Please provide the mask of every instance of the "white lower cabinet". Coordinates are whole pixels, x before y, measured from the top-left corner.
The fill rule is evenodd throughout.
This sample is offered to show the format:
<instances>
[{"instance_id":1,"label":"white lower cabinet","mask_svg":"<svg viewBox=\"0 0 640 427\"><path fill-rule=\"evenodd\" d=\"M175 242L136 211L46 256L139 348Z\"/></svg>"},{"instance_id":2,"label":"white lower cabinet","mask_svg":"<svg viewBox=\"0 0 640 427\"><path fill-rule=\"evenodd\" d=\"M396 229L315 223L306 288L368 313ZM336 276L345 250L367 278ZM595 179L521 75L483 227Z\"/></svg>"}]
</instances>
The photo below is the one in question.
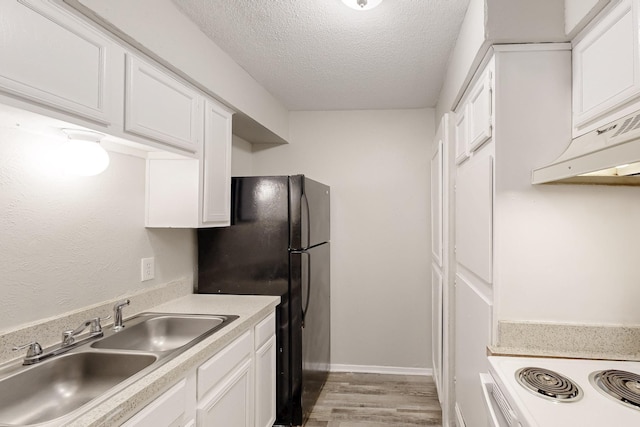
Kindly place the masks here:
<instances>
[{"instance_id":1,"label":"white lower cabinet","mask_svg":"<svg viewBox=\"0 0 640 427\"><path fill-rule=\"evenodd\" d=\"M132 418L123 424L123 427L172 427L185 426L185 415L187 408L188 394L191 391L187 385L187 379L183 379L139 412Z\"/></svg>"},{"instance_id":2,"label":"white lower cabinet","mask_svg":"<svg viewBox=\"0 0 640 427\"><path fill-rule=\"evenodd\" d=\"M198 407L197 412L198 426L251 426L253 398L252 394L253 376L253 350L252 335L249 331L246 333L198 368Z\"/></svg>"},{"instance_id":3,"label":"white lower cabinet","mask_svg":"<svg viewBox=\"0 0 640 427\"><path fill-rule=\"evenodd\" d=\"M275 323L275 314L272 313L198 367L183 379L123 424L124 427L210 427L215 426L252 427L271 427L275 421L276 366Z\"/></svg>"},{"instance_id":4,"label":"white lower cabinet","mask_svg":"<svg viewBox=\"0 0 640 427\"><path fill-rule=\"evenodd\" d=\"M229 426L248 427L252 425L252 413L251 409L252 399L251 381L252 361L248 358L239 366L206 397L198 405L197 418L198 422L198 426Z\"/></svg>"},{"instance_id":5,"label":"white lower cabinet","mask_svg":"<svg viewBox=\"0 0 640 427\"><path fill-rule=\"evenodd\" d=\"M256 330L254 343L255 347L255 427L271 427L274 423L276 418L276 338L274 333L275 329L275 314L272 314L256 326Z\"/></svg>"}]
</instances>

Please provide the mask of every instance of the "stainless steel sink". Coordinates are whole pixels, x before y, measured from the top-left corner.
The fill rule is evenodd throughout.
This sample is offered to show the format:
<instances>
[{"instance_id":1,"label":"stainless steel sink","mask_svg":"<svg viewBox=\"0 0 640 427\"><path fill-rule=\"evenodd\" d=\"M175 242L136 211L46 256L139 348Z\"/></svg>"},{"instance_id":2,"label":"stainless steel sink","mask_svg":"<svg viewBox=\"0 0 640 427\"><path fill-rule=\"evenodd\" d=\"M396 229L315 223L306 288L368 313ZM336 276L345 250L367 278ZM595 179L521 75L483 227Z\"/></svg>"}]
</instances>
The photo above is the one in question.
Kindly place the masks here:
<instances>
[{"instance_id":1,"label":"stainless steel sink","mask_svg":"<svg viewBox=\"0 0 640 427\"><path fill-rule=\"evenodd\" d=\"M70 413L90 401L157 361L157 356L149 354L133 354L82 352L63 355L31 366L0 381L0 425L27 425L50 421Z\"/></svg>"},{"instance_id":2,"label":"stainless steel sink","mask_svg":"<svg viewBox=\"0 0 640 427\"><path fill-rule=\"evenodd\" d=\"M18 361L0 369L0 426L24 426L52 422L59 425L83 411L82 406L86 405L86 411L91 405L112 397L125 387L146 375L235 320L239 316L226 316L156 313L142 313L124 321L124 328L116 332L105 327L103 338L75 345L66 353L48 358L28 366L21 366ZM55 346L47 350L56 350Z\"/></svg>"},{"instance_id":3,"label":"stainless steel sink","mask_svg":"<svg viewBox=\"0 0 640 427\"><path fill-rule=\"evenodd\" d=\"M153 352L164 352L176 350L212 334L237 317L238 316L224 316L173 314L144 313L127 320L124 324L125 328L93 343L92 347L98 349L106 349L129 350Z\"/></svg>"}]
</instances>

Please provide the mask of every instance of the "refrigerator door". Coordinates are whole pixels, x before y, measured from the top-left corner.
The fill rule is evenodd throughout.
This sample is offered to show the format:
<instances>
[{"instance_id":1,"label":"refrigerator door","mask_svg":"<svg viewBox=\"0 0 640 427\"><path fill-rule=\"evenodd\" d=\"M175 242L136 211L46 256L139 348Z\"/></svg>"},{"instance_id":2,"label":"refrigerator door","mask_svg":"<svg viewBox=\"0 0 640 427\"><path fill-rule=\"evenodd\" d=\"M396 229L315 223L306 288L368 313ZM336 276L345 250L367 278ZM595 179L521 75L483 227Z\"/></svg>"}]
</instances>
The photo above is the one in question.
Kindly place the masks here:
<instances>
[{"instance_id":1,"label":"refrigerator door","mask_svg":"<svg viewBox=\"0 0 640 427\"><path fill-rule=\"evenodd\" d=\"M290 245L291 249L305 249L326 242L330 241L330 187L300 175L290 176L290 232L291 238Z\"/></svg>"},{"instance_id":2,"label":"refrigerator door","mask_svg":"<svg viewBox=\"0 0 640 427\"><path fill-rule=\"evenodd\" d=\"M302 423L306 421L319 395L328 375L330 362L330 243L324 243L307 250L292 254L292 266L299 267L299 272L292 274L292 285L299 283L299 290L292 289L292 318L299 319L299 326L292 330L292 348L300 348L299 352L293 352L297 356L292 356L292 362L296 368L292 370L296 379L299 374L302 387L293 395L301 400L301 407L299 412L294 409L294 414L302 417ZM296 346L295 341L300 339L302 346Z\"/></svg>"}]
</instances>

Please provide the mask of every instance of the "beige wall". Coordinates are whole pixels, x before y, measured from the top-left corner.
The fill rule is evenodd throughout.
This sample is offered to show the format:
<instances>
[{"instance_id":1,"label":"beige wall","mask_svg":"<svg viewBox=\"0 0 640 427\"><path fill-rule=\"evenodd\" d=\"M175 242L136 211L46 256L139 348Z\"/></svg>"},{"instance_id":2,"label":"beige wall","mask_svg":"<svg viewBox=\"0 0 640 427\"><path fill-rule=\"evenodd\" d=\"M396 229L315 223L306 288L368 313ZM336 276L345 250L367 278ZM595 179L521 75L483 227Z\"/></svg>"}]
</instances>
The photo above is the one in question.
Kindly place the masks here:
<instances>
[{"instance_id":1,"label":"beige wall","mask_svg":"<svg viewBox=\"0 0 640 427\"><path fill-rule=\"evenodd\" d=\"M110 299L182 278L192 281L197 257L194 232L190 230L148 230L144 227L145 160L110 152L111 164L105 172L95 177L69 177L55 170L53 159L61 142L17 129L0 127L0 277L0 330L6 330L21 324L57 315ZM140 282L141 258L155 256L155 280Z\"/></svg>"},{"instance_id":2,"label":"beige wall","mask_svg":"<svg viewBox=\"0 0 640 427\"><path fill-rule=\"evenodd\" d=\"M445 113L454 109L457 99L461 95L461 91L470 78L469 71L476 68L481 58L477 56L485 44L485 0L470 0L455 46L450 56L445 77L436 108L436 118L438 122Z\"/></svg>"},{"instance_id":3,"label":"beige wall","mask_svg":"<svg viewBox=\"0 0 640 427\"><path fill-rule=\"evenodd\" d=\"M572 38L600 11L608 4L612 1L610 0L565 0L565 32L571 36Z\"/></svg>"},{"instance_id":4,"label":"beige wall","mask_svg":"<svg viewBox=\"0 0 640 427\"><path fill-rule=\"evenodd\" d=\"M252 144L241 138L233 134L232 143L232 161L231 176L251 176L253 172Z\"/></svg>"},{"instance_id":5,"label":"beige wall","mask_svg":"<svg viewBox=\"0 0 640 427\"><path fill-rule=\"evenodd\" d=\"M332 363L338 365L426 368L431 366L430 307L429 152L435 131L433 109L419 110L303 112L290 113L290 144L271 148L254 146L253 170L256 175L301 173L332 186L332 245Z\"/></svg>"}]
</instances>

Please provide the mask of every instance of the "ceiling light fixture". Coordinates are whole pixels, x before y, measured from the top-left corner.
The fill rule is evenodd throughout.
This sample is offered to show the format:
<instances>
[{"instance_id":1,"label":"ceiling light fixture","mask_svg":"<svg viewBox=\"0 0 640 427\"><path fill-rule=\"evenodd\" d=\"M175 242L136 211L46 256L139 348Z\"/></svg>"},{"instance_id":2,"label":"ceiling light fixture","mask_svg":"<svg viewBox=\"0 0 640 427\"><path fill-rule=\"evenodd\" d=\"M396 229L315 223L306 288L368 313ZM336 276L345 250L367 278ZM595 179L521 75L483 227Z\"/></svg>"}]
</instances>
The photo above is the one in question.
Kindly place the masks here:
<instances>
[{"instance_id":1,"label":"ceiling light fixture","mask_svg":"<svg viewBox=\"0 0 640 427\"><path fill-rule=\"evenodd\" d=\"M68 141L62 146L62 159L64 171L70 174L84 176L91 176L99 174L107 168L110 160L107 151L99 144L104 135L96 132L72 129L61 129L67 135Z\"/></svg>"},{"instance_id":2,"label":"ceiling light fixture","mask_svg":"<svg viewBox=\"0 0 640 427\"><path fill-rule=\"evenodd\" d=\"M363 11L372 9L379 5L383 0L342 0L344 4L348 6L353 9Z\"/></svg>"}]
</instances>

